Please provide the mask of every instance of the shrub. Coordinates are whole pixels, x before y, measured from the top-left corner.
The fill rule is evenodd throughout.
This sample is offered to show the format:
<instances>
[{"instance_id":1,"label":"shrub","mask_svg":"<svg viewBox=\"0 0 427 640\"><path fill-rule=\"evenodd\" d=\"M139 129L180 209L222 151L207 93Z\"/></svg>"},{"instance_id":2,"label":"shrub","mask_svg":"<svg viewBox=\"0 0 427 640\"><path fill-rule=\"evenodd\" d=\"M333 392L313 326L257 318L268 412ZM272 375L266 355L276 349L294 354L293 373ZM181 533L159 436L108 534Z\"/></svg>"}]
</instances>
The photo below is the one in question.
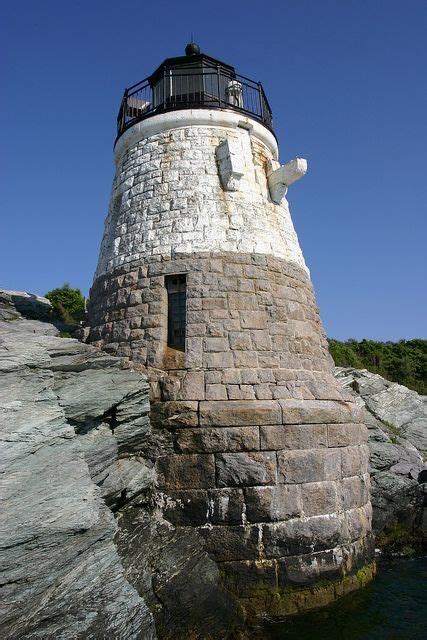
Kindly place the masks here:
<instances>
[{"instance_id":1,"label":"shrub","mask_svg":"<svg viewBox=\"0 0 427 640\"><path fill-rule=\"evenodd\" d=\"M80 321L84 318L85 310L85 300L80 290L71 288L69 284L65 283L62 287L53 289L46 294L52 305L52 314L53 318L62 322L68 325L78 325Z\"/></svg>"}]
</instances>

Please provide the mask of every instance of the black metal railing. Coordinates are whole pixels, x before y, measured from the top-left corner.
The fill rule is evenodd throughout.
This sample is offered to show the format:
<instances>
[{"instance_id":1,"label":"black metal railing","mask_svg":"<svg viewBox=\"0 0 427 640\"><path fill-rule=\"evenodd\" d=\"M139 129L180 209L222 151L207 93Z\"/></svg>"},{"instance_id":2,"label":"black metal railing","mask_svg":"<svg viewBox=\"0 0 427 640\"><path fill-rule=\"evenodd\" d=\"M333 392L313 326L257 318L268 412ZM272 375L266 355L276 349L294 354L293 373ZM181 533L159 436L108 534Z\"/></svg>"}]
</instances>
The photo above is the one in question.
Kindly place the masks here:
<instances>
[{"instance_id":1,"label":"black metal railing","mask_svg":"<svg viewBox=\"0 0 427 640\"><path fill-rule=\"evenodd\" d=\"M272 124L272 113L261 84L221 67L213 67L188 65L163 69L161 73L146 79L125 90L117 120L117 138L133 124L156 114L177 109L198 108L230 109L257 119L271 130Z\"/></svg>"}]
</instances>

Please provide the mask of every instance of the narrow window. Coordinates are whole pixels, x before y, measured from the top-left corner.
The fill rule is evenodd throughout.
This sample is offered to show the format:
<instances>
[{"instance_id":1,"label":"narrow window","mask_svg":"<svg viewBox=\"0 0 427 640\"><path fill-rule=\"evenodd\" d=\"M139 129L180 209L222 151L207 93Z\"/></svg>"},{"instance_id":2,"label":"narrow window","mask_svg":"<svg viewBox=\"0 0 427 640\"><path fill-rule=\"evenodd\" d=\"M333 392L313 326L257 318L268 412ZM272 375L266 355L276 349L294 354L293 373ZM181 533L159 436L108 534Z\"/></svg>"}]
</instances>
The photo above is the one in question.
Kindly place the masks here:
<instances>
[{"instance_id":1,"label":"narrow window","mask_svg":"<svg viewBox=\"0 0 427 640\"><path fill-rule=\"evenodd\" d=\"M168 346L184 351L185 349L186 311L186 274L184 274L166 276L165 281L168 298Z\"/></svg>"}]
</instances>

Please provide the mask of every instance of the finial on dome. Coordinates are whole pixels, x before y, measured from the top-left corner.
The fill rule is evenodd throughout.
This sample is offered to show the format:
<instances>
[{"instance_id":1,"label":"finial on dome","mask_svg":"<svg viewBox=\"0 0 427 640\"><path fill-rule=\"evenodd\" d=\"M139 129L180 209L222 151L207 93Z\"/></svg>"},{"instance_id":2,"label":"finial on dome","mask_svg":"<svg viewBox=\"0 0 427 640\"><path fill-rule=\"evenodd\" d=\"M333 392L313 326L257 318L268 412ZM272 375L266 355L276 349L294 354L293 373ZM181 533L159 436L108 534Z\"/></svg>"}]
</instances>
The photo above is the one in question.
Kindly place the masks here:
<instances>
[{"instance_id":1,"label":"finial on dome","mask_svg":"<svg viewBox=\"0 0 427 640\"><path fill-rule=\"evenodd\" d=\"M185 50L185 54L188 56L196 55L200 54L200 46L193 42L191 42L186 46Z\"/></svg>"}]
</instances>

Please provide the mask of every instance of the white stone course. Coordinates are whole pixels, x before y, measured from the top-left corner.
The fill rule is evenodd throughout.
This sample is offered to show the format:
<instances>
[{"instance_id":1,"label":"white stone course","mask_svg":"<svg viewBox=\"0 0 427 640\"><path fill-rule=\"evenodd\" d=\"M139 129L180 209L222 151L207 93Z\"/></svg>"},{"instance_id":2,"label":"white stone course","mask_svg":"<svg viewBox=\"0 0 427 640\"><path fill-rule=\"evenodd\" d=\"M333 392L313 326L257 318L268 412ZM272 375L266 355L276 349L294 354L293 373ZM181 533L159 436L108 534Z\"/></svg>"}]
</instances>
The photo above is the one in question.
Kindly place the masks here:
<instances>
[{"instance_id":1,"label":"white stone course","mask_svg":"<svg viewBox=\"0 0 427 640\"><path fill-rule=\"evenodd\" d=\"M177 120L177 128L168 129L142 137L141 122L123 135L116 145L116 171L99 259L96 278L122 264L156 255L176 256L180 254L208 251L269 254L292 262L307 270L290 215L286 198L278 205L272 201L267 180L268 169L277 158L277 151L272 134L256 122L253 129L234 123L224 126L224 114L217 112L219 125L214 127L216 113L212 111L208 124L189 124L192 120ZM232 149L234 164L242 174L233 184L234 191L226 191L221 181L219 161L224 155L220 149ZM158 119L164 120L164 116L154 116L148 119L147 132L158 130Z\"/></svg>"}]
</instances>

